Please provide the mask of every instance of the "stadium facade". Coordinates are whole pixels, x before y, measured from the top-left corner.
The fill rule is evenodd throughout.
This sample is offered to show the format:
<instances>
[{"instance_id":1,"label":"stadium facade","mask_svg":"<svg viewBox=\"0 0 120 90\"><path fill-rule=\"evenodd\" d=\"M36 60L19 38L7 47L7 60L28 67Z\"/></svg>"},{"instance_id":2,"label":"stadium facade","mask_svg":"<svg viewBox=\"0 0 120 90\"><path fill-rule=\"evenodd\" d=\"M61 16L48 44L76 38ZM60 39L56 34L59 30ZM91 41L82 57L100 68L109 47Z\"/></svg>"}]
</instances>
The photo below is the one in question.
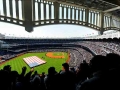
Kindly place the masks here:
<instances>
[{"instance_id":1,"label":"stadium facade","mask_svg":"<svg viewBox=\"0 0 120 90\"><path fill-rule=\"evenodd\" d=\"M101 0L78 0L1 0L1 4L2 8L0 8L0 21L6 22L19 25L22 26L24 26L26 31L30 32L33 31L33 28L39 26L45 25L62 24L69 24L80 25L92 28L100 32L100 34L103 34L104 31L111 30L120 30L120 7L119 0L117 4L116 2L118 1L116 0L109 2Z\"/></svg>"}]
</instances>

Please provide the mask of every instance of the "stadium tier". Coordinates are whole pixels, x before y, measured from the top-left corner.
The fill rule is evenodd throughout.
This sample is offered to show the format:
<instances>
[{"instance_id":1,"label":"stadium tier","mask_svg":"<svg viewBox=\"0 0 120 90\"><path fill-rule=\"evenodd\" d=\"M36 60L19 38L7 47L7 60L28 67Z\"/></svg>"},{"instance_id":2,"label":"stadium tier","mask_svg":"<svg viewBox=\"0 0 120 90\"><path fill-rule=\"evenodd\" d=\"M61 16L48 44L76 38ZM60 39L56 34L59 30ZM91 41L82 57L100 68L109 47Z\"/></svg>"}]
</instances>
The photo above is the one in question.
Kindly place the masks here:
<instances>
[{"instance_id":1,"label":"stadium tier","mask_svg":"<svg viewBox=\"0 0 120 90\"><path fill-rule=\"evenodd\" d=\"M8 39L1 39L2 43L1 42L0 59L0 82L2 86L6 82L10 83L14 82L16 84L14 85L6 86L10 89L4 89L6 90L10 90L12 86L14 89L11 90L13 90L18 90L21 88L27 89L31 90L32 89L37 90L41 89L42 90L72 90L81 90L81 87L84 87L84 83L86 86L86 82L90 82L88 81L96 82L97 86L103 87L101 85L105 83L106 85L106 82L113 85L111 88L117 87L115 81L117 81L113 78L116 77L118 81L119 80L119 76L117 77L113 75L119 75L118 70L119 72L120 60L120 53L119 46L120 48L119 39L115 38L113 39L79 39L81 40L75 39L77 40L66 39L56 40L58 39L50 40L53 42L49 42L49 40L40 40L35 39L35 40L31 39L25 40L27 39L20 39L16 40L12 39L6 40ZM100 78L103 80L102 83L96 78L95 81L94 81L94 77L96 77L92 75L96 73L100 75L98 78ZM6 77L5 75L9 76L10 80L5 79L7 78L2 79L1 77ZM19 81L12 81L12 77L13 78L14 78ZM46 86L49 82L50 86ZM103 76L101 77L101 72L104 77ZM94 88L98 88L95 85ZM107 88L109 87L107 86L103 86ZM24 84L23 83L25 84L21 86L20 84ZM112 79L112 82L109 81ZM106 77L107 79L108 81L106 81ZM89 84L92 85L91 83ZM100 90L102 89L101 87ZM58 88L59 85L59 89Z\"/></svg>"},{"instance_id":2,"label":"stadium tier","mask_svg":"<svg viewBox=\"0 0 120 90\"><path fill-rule=\"evenodd\" d=\"M44 39L42 40L38 39L40 40L34 39L36 40L30 39L0 39L5 43L1 43L1 50L0 54L1 56L1 60L3 60L5 61L19 56L25 54L29 52L29 53L36 52L66 52L70 54L70 58L71 56L69 63L70 65L70 67L74 67L79 66L80 62L84 60L87 60L85 61L89 62L91 58L95 55L101 55L105 56L109 53L115 53L120 55L119 45L118 41L120 40L116 38L113 39L102 39L98 40L80 39L57 39L59 40L53 39L46 40ZM73 59L71 59L71 58L75 58ZM72 61L73 60L75 61Z\"/></svg>"}]
</instances>

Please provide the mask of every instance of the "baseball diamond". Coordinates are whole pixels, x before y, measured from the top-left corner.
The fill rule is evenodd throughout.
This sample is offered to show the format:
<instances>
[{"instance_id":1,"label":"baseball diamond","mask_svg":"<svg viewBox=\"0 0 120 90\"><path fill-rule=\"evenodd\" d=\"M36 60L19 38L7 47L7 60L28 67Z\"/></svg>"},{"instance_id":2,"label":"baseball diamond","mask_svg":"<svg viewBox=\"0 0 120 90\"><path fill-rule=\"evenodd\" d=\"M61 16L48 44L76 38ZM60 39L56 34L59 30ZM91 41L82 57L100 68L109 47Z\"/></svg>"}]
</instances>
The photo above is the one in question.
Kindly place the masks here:
<instances>
[{"instance_id":1,"label":"baseball diamond","mask_svg":"<svg viewBox=\"0 0 120 90\"><path fill-rule=\"evenodd\" d=\"M65 52L50 52L55 54L53 55L62 55L62 58L60 58L60 56L57 58L58 57L52 58L45 55L51 53L49 52L39 52L35 53L29 53L23 54L7 61L0 65L0 69L1 69L6 65L11 65L12 69L13 70L17 70L19 74L20 73L21 73L22 70L20 69L24 66L28 67L27 68L26 74L28 71L29 73L29 71L33 66L35 71L36 69L38 72L39 73L43 72L48 73L48 71L47 71L50 66L52 66L56 67L56 71L58 71L62 70L62 63L67 62L69 58L69 56L68 58L69 54ZM36 61L38 62L40 63L36 63ZM27 61L28 60L30 61ZM29 62L31 63L28 63Z\"/></svg>"},{"instance_id":2,"label":"baseball diamond","mask_svg":"<svg viewBox=\"0 0 120 90\"><path fill-rule=\"evenodd\" d=\"M52 53L54 52L49 52L45 55L48 57L53 58L57 58L57 59L61 58L65 58L64 55L64 53L63 52L59 53L61 52Z\"/></svg>"}]
</instances>

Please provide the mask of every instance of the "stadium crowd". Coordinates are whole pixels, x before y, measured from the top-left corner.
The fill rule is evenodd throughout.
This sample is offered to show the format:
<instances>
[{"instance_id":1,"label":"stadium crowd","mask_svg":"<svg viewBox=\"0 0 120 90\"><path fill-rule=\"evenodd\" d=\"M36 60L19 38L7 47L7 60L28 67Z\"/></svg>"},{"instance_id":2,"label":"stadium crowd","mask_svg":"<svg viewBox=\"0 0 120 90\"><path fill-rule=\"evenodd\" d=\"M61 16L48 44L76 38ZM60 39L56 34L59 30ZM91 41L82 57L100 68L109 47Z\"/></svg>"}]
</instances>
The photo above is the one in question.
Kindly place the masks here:
<instances>
[{"instance_id":1,"label":"stadium crowd","mask_svg":"<svg viewBox=\"0 0 120 90\"><path fill-rule=\"evenodd\" d=\"M95 43L89 42L83 42L81 43L81 42L76 44L80 45L85 46L91 50L97 55L106 55L107 54L101 47L96 45Z\"/></svg>"},{"instance_id":2,"label":"stadium crowd","mask_svg":"<svg viewBox=\"0 0 120 90\"><path fill-rule=\"evenodd\" d=\"M76 48L82 55L83 56L83 60L87 60L85 61L88 62L89 64L89 62L93 57L93 55L89 52L81 48Z\"/></svg>"},{"instance_id":3,"label":"stadium crowd","mask_svg":"<svg viewBox=\"0 0 120 90\"><path fill-rule=\"evenodd\" d=\"M102 42L98 41L100 42L90 41L85 41L81 42L73 43L76 44L88 47L89 49L93 51L96 55L104 55L104 56L108 53L115 53L120 55L120 46L119 48L120 44L119 43L109 42Z\"/></svg>"},{"instance_id":4,"label":"stadium crowd","mask_svg":"<svg viewBox=\"0 0 120 90\"><path fill-rule=\"evenodd\" d=\"M6 54L8 55L3 55L2 58L4 60L8 60L13 58L17 55L15 54Z\"/></svg>"},{"instance_id":5,"label":"stadium crowd","mask_svg":"<svg viewBox=\"0 0 120 90\"><path fill-rule=\"evenodd\" d=\"M64 69L59 71L61 72L56 72L55 68L53 67L49 67L48 70L48 74L46 74L43 72L40 73L42 74L37 73L37 71L34 71L34 68L30 68L32 69L27 73L26 72L26 67L21 68L22 70L22 71L19 75L17 71L11 71L11 68L13 68L9 65L4 66L4 68L0 70L0 86L1 90L101 90L106 89L106 90L110 89L114 90L118 90L120 89L119 85L120 77L119 71L120 69L120 57L118 54L110 53L105 56L101 55L97 55L92 58L88 64L85 60L82 61L77 69L73 68L70 68L68 63L64 63L62 64L63 68Z\"/></svg>"},{"instance_id":6,"label":"stadium crowd","mask_svg":"<svg viewBox=\"0 0 120 90\"><path fill-rule=\"evenodd\" d=\"M0 53L0 60L2 60L0 63L2 63L2 61L8 60L15 57L17 54L12 53L1 50Z\"/></svg>"},{"instance_id":7,"label":"stadium crowd","mask_svg":"<svg viewBox=\"0 0 120 90\"><path fill-rule=\"evenodd\" d=\"M70 59L68 63L69 63L70 67L77 67L79 63L83 60L83 57L78 51L74 50L70 50ZM79 57L80 57L80 58L79 59Z\"/></svg>"},{"instance_id":8,"label":"stadium crowd","mask_svg":"<svg viewBox=\"0 0 120 90\"><path fill-rule=\"evenodd\" d=\"M34 49L36 50L31 50L27 52L68 52L68 49Z\"/></svg>"},{"instance_id":9,"label":"stadium crowd","mask_svg":"<svg viewBox=\"0 0 120 90\"><path fill-rule=\"evenodd\" d=\"M90 52L86 50L81 47L67 47L63 49L61 47L58 49L54 47L54 49L51 48L47 49L43 47L45 49L43 49L39 47L35 47L34 44L31 48L29 45L29 50L27 51L27 47L21 44L18 47L17 45L11 46L14 48L9 48L9 50L4 50L4 49L0 51L0 57L5 60L9 59L18 55L24 52L51 52L49 51L55 52L53 51L69 52L70 54L70 59L68 63L66 63L62 64L63 68L64 69L59 71L61 72L56 72L55 68L53 67L48 68L48 74L43 73L42 71L40 75L37 71L34 71L34 68L30 68L32 69L27 73L26 72L26 67L20 68L23 70L20 74L16 71L11 71L12 67L8 65L3 67L5 68L0 70L0 84L1 90L101 90L106 89L106 90L110 89L119 90L120 88L119 86L120 76L119 72L120 68L120 52L119 43L114 42L90 41L80 41L78 42L73 42L68 44L71 44L84 46L88 48L96 54L95 56ZM31 41L28 43L30 44L33 42ZM18 40L15 41L18 43Z\"/></svg>"}]
</instances>

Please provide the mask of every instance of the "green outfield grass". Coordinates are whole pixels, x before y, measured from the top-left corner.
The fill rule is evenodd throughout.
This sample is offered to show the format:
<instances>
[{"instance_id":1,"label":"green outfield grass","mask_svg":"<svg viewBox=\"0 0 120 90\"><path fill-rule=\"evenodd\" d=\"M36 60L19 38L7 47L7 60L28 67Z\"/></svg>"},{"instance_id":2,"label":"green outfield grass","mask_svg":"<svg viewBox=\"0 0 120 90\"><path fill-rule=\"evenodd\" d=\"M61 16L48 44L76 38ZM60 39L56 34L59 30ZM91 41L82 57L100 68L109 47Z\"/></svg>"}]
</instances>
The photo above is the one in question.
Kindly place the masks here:
<instances>
[{"instance_id":1,"label":"green outfield grass","mask_svg":"<svg viewBox=\"0 0 120 90\"><path fill-rule=\"evenodd\" d=\"M1 69L6 65L11 65L12 69L13 70L17 70L19 74L20 73L21 73L23 65L24 66L28 67L27 68L27 72L30 71L30 67L23 61L23 58L31 56L36 56L40 58L44 57L43 61L44 59L47 63L44 64L36 67L34 67L34 71L36 71L37 69L38 73L42 74L40 73L44 72L47 73L48 72L48 68L51 66L55 67L57 72L59 72L62 68L62 63L66 62L66 61L68 58L68 54L64 52L64 54L65 58L61 59L57 59L46 57L46 53L48 52L43 52L45 53L28 53L18 57L14 58L7 62L6 62L0 66L0 70ZM61 55L62 52L54 52L54 55L58 55L57 54Z\"/></svg>"}]
</instances>

